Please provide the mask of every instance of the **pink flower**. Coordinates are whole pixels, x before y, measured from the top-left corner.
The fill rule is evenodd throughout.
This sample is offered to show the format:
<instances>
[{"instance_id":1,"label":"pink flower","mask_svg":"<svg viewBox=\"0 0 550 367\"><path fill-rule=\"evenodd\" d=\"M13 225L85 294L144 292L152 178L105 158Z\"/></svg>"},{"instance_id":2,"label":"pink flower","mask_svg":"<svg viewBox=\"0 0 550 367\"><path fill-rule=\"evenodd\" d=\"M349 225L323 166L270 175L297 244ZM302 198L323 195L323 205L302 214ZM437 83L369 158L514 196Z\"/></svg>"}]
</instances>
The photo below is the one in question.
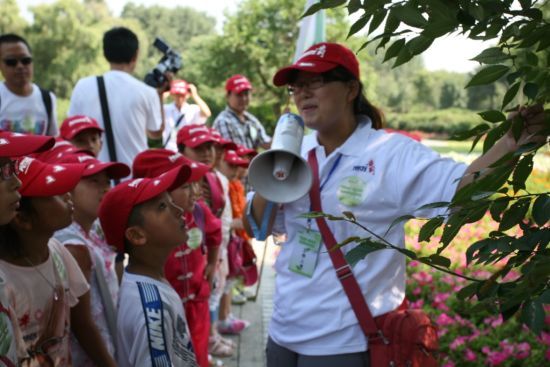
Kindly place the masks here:
<instances>
[{"instance_id":1,"label":"pink flower","mask_svg":"<svg viewBox=\"0 0 550 367\"><path fill-rule=\"evenodd\" d=\"M448 361L442 366L445 367L455 367L455 363L452 361Z\"/></svg>"},{"instance_id":2,"label":"pink flower","mask_svg":"<svg viewBox=\"0 0 550 367\"><path fill-rule=\"evenodd\" d=\"M410 261L408 264L408 266L413 267L417 267L420 263L418 261L414 260Z\"/></svg>"},{"instance_id":3,"label":"pink flower","mask_svg":"<svg viewBox=\"0 0 550 367\"><path fill-rule=\"evenodd\" d=\"M507 353L503 352L498 352L494 351L496 352L491 352L488 356L488 362L490 366L498 366L502 363L507 360L509 356Z\"/></svg>"},{"instance_id":4,"label":"pink flower","mask_svg":"<svg viewBox=\"0 0 550 367\"><path fill-rule=\"evenodd\" d=\"M476 360L477 358L476 354L471 349L467 348L466 347L465 354L465 358L466 360L471 362Z\"/></svg>"},{"instance_id":5,"label":"pink flower","mask_svg":"<svg viewBox=\"0 0 550 367\"><path fill-rule=\"evenodd\" d=\"M468 337L462 336L458 336L456 339L451 342L450 347L451 350L455 350L460 346L464 344L467 338Z\"/></svg>"},{"instance_id":6,"label":"pink flower","mask_svg":"<svg viewBox=\"0 0 550 367\"><path fill-rule=\"evenodd\" d=\"M541 332L540 341L543 343L549 346L550 346L550 333L548 333L543 331Z\"/></svg>"},{"instance_id":7,"label":"pink flower","mask_svg":"<svg viewBox=\"0 0 550 367\"><path fill-rule=\"evenodd\" d=\"M433 279L432 275L424 271L420 271L413 274L412 277L421 285L425 285L431 283Z\"/></svg>"},{"instance_id":8,"label":"pink flower","mask_svg":"<svg viewBox=\"0 0 550 367\"><path fill-rule=\"evenodd\" d=\"M443 313L439 315L436 320L436 323L441 326L446 326L451 325L455 323L455 320L447 315L446 313Z\"/></svg>"},{"instance_id":9,"label":"pink flower","mask_svg":"<svg viewBox=\"0 0 550 367\"><path fill-rule=\"evenodd\" d=\"M410 308L413 309L420 309L422 308L424 304L424 300L421 298L414 302L411 302L410 304Z\"/></svg>"},{"instance_id":10,"label":"pink flower","mask_svg":"<svg viewBox=\"0 0 550 367\"><path fill-rule=\"evenodd\" d=\"M528 358L530 354L531 348L530 344L526 342L524 342L517 344L516 347L517 352L515 356L518 359L524 359Z\"/></svg>"},{"instance_id":11,"label":"pink flower","mask_svg":"<svg viewBox=\"0 0 550 367\"><path fill-rule=\"evenodd\" d=\"M412 292L413 295L417 296L421 294L422 290L420 287L416 287Z\"/></svg>"},{"instance_id":12,"label":"pink flower","mask_svg":"<svg viewBox=\"0 0 550 367\"><path fill-rule=\"evenodd\" d=\"M550 362L550 348L546 350L545 356L546 360L549 360Z\"/></svg>"}]
</instances>

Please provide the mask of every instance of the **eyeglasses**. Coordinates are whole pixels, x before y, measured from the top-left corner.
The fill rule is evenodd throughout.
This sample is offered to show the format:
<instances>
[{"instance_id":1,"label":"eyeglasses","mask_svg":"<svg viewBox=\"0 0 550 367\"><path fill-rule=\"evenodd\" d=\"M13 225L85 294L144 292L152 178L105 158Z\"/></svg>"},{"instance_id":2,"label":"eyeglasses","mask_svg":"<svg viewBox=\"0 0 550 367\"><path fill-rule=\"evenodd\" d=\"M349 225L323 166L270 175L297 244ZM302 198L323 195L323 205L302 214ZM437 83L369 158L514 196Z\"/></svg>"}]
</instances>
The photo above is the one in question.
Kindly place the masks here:
<instances>
[{"instance_id":1,"label":"eyeglasses","mask_svg":"<svg viewBox=\"0 0 550 367\"><path fill-rule=\"evenodd\" d=\"M288 85L288 91L289 95L293 95L300 92L305 88L310 91L318 89L328 83L335 81L322 76L304 80L292 83Z\"/></svg>"},{"instance_id":2,"label":"eyeglasses","mask_svg":"<svg viewBox=\"0 0 550 367\"><path fill-rule=\"evenodd\" d=\"M6 181L12 178L16 172L15 161L11 160L0 165L0 177L1 179Z\"/></svg>"},{"instance_id":3,"label":"eyeglasses","mask_svg":"<svg viewBox=\"0 0 550 367\"><path fill-rule=\"evenodd\" d=\"M16 67L18 63L20 63L25 66L26 66L32 63L33 59L29 56L30 57L14 58L9 58L3 59L3 62L8 66L12 67Z\"/></svg>"}]
</instances>

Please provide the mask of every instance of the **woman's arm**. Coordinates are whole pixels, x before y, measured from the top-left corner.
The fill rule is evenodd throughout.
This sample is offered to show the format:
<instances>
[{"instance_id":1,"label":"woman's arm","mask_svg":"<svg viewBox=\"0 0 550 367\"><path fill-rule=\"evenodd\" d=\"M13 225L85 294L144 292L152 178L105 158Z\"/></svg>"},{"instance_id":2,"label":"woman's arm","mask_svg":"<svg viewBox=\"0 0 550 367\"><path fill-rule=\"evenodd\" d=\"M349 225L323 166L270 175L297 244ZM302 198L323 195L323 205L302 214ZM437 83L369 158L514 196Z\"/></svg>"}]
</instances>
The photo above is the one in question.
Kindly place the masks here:
<instances>
[{"instance_id":1,"label":"woman's arm","mask_svg":"<svg viewBox=\"0 0 550 367\"><path fill-rule=\"evenodd\" d=\"M273 205L257 193L247 203L247 207L242 218L244 227L248 235L255 237L260 234L254 232L253 228L255 224L257 229L261 229L262 223L267 219L263 217L268 215L267 230L262 234L266 237L271 233L277 210L278 204ZM254 224L250 223L249 218L255 222ZM258 240L265 240L265 238L255 238ZM267 208L271 206L271 209ZM267 210L270 210L269 214Z\"/></svg>"},{"instance_id":2,"label":"woman's arm","mask_svg":"<svg viewBox=\"0 0 550 367\"><path fill-rule=\"evenodd\" d=\"M537 105L521 110L519 113L524 121L524 128L519 139L516 142L511 129L500 139L484 154L472 162L467 169L457 188L457 191L473 181L474 177L480 177L486 175L492 170L490 166L507 154L515 152L520 146L531 143L543 144L548 137L538 134L544 127L545 114L542 105ZM510 116L512 119L517 113ZM479 175L475 174L479 171Z\"/></svg>"}]
</instances>

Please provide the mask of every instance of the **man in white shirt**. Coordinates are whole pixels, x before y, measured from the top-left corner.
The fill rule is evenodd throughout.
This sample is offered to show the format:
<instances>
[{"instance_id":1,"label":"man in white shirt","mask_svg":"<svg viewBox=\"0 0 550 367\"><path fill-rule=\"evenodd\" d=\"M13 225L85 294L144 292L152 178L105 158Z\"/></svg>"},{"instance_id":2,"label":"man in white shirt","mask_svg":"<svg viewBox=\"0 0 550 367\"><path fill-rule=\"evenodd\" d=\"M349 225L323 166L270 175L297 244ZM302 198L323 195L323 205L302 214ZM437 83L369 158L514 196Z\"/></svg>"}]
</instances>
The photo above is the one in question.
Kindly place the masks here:
<instances>
[{"instance_id":1,"label":"man in white shirt","mask_svg":"<svg viewBox=\"0 0 550 367\"><path fill-rule=\"evenodd\" d=\"M196 86L183 80L175 80L171 82L170 93L175 101L164 105L165 121L165 128L163 134L163 146L167 149L177 151L177 145L176 140L177 132L182 126L191 124L195 125L200 124L205 124L207 119L211 116L211 112L208 106L205 102L199 95ZM186 101L191 97L195 104L190 104Z\"/></svg>"},{"instance_id":2,"label":"man in white shirt","mask_svg":"<svg viewBox=\"0 0 550 367\"><path fill-rule=\"evenodd\" d=\"M135 155L151 146L161 146L163 125L162 98L162 93L166 88L165 84L156 90L131 75L135 69L137 63L139 42L136 35L129 29L122 27L116 27L104 33L103 44L104 55L110 65L110 70L103 75L114 143L114 151L116 155L116 159L109 152L109 142L107 138L97 158L103 161L116 160L131 166ZM105 131L107 136L108 131L105 127L99 93L97 76L89 76L78 81L72 93L69 111L69 116L78 115L84 115L94 118Z\"/></svg>"},{"instance_id":3,"label":"man in white shirt","mask_svg":"<svg viewBox=\"0 0 550 367\"><path fill-rule=\"evenodd\" d=\"M24 38L15 34L2 34L0 38L0 71L5 81L0 84L0 129L9 131L40 135L56 136L58 132L56 112L56 100L54 94L41 88L32 82L33 78L33 60L30 46Z\"/></svg>"}]
</instances>

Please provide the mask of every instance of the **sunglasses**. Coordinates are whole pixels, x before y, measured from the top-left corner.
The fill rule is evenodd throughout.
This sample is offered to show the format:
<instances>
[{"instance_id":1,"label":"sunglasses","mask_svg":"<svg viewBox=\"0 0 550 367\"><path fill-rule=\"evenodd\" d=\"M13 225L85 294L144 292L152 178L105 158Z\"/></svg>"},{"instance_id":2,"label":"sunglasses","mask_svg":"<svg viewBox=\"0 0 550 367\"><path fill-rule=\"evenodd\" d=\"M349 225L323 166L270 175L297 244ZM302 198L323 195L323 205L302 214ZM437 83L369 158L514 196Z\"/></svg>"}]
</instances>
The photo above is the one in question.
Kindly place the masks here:
<instances>
[{"instance_id":1,"label":"sunglasses","mask_svg":"<svg viewBox=\"0 0 550 367\"><path fill-rule=\"evenodd\" d=\"M15 58L11 58L3 59L3 62L8 66L12 67L16 67L18 63L20 63L25 66L31 64L32 62L32 57L28 56L30 57Z\"/></svg>"},{"instance_id":2,"label":"sunglasses","mask_svg":"<svg viewBox=\"0 0 550 367\"><path fill-rule=\"evenodd\" d=\"M10 179L14 176L16 172L16 168L15 161L11 160L5 163L1 164L0 165L0 177L1 179L6 181Z\"/></svg>"}]
</instances>

